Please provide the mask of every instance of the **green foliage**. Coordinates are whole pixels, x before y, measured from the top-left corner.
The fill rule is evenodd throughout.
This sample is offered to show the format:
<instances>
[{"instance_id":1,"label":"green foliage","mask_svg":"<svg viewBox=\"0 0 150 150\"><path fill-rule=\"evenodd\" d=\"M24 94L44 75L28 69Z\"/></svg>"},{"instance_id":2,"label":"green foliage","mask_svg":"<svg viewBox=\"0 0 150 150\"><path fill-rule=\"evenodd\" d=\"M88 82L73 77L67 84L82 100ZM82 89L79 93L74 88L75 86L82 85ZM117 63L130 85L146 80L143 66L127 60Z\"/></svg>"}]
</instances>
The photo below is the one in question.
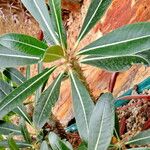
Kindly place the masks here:
<instances>
[{"instance_id":1,"label":"green foliage","mask_svg":"<svg viewBox=\"0 0 150 150\"><path fill-rule=\"evenodd\" d=\"M16 141L15 139L15 142L17 146L17 147L22 148L27 148L31 147L31 145L22 141ZM0 141L0 147L9 148L8 140L2 140L4 141Z\"/></svg>"},{"instance_id":2,"label":"green foliage","mask_svg":"<svg viewBox=\"0 0 150 150\"><path fill-rule=\"evenodd\" d=\"M3 99L4 98L8 95L13 91L13 88L7 83L1 80L0 81L0 103ZM13 111L14 112L22 117L30 124L32 124L29 116L26 111L26 107L25 109L24 105L19 105L21 106L17 106ZM20 82L21 82L21 78L19 78L19 76L17 76L19 81ZM20 75L21 77L21 74L19 74Z\"/></svg>"},{"instance_id":3,"label":"green foliage","mask_svg":"<svg viewBox=\"0 0 150 150\"><path fill-rule=\"evenodd\" d=\"M30 144L32 143L31 139L30 134L27 129L27 127L24 120L22 120L20 127L21 125L21 132L23 136L25 141Z\"/></svg>"},{"instance_id":4,"label":"green foliage","mask_svg":"<svg viewBox=\"0 0 150 150\"><path fill-rule=\"evenodd\" d=\"M54 27L51 19L49 15L49 13L47 9L47 7L45 3L45 1L39 0L40 1L34 0L21 0L22 2L28 10L37 21L39 24L41 28L44 33L44 36L48 44L57 44L58 46L59 42L57 35L56 35Z\"/></svg>"},{"instance_id":5,"label":"green foliage","mask_svg":"<svg viewBox=\"0 0 150 150\"><path fill-rule=\"evenodd\" d=\"M66 35L62 20L62 15L61 11L62 13L61 6L61 0L49 0L50 7L51 13L54 21L55 27L56 25L56 30L58 34L59 38L59 42L63 48L67 48L67 44Z\"/></svg>"},{"instance_id":6,"label":"green foliage","mask_svg":"<svg viewBox=\"0 0 150 150\"><path fill-rule=\"evenodd\" d=\"M48 136L49 142L53 150L59 150L57 149L64 150L73 150L72 146L70 145L71 144L66 141L61 140L55 133L51 132L50 132Z\"/></svg>"},{"instance_id":7,"label":"green foliage","mask_svg":"<svg viewBox=\"0 0 150 150\"><path fill-rule=\"evenodd\" d=\"M80 33L78 38L78 42L80 42L81 39L91 30L94 25L98 22L105 12L107 8L110 5L111 1L112 0L92 0L90 5L86 16L84 22Z\"/></svg>"},{"instance_id":8,"label":"green foliage","mask_svg":"<svg viewBox=\"0 0 150 150\"><path fill-rule=\"evenodd\" d=\"M22 2L31 14L38 22L44 34L44 42L27 35L10 33L0 36L0 119L0 133L2 137L0 143L0 147L15 149L23 148L27 147L32 149L51 150L73 150L73 149L70 143L64 139L59 138L55 133L51 132L49 134L49 128L55 124L52 115L52 109L59 98L59 95L62 81L69 77L71 83L73 106L73 108L78 129L82 142L78 149L81 150L97 150L101 149L106 150L110 148L120 149L133 144L137 145L150 144L150 134L149 130L140 133L128 141L123 141L119 136L119 129L118 122L115 118L114 107L113 105L114 101L112 94L104 94L99 98L98 102L94 104L90 89L87 83L81 68L82 64L87 64L105 69L109 71L121 71L126 70L135 63L142 63L145 65L149 66L150 50L150 23L146 22L129 25L126 26L109 33L78 51L77 53L75 52L80 42L103 16L111 3L111 0L92 0L79 35L72 51L76 53L69 53L67 46L67 39L65 29L63 26L61 10L61 0L49 0L50 12L48 10L45 1L41 0L22 0ZM32 101L35 107L32 119L28 115L24 101L30 96L35 94L36 99L35 102L33 96ZM58 64L54 67L43 69L42 62L53 63L57 60L63 60L64 64L62 63ZM18 126L11 123L11 116L17 113L21 118L21 122ZM38 74L35 76L30 78L30 65L37 64L38 66ZM27 66L26 77L24 77L15 67L19 66ZM57 76L51 84L48 83L49 76L56 70L61 72L57 72ZM27 127L29 125L36 130L36 135L30 134ZM18 133L25 141L18 141L14 140L14 135L18 137ZM111 143L112 137L117 139L117 143ZM64 73L65 72L66 76L64 79ZM144 150L148 148L140 148Z\"/></svg>"},{"instance_id":9,"label":"green foliage","mask_svg":"<svg viewBox=\"0 0 150 150\"><path fill-rule=\"evenodd\" d=\"M98 67L111 71L115 72L120 71L124 71L130 68L133 64L137 64L144 63L145 65L149 65L149 63L146 59L141 56L133 55L129 55L125 56L111 56L105 57L101 56L103 57L95 56L93 58L93 56L85 58L86 59L81 60L81 63L83 63Z\"/></svg>"},{"instance_id":10,"label":"green foliage","mask_svg":"<svg viewBox=\"0 0 150 150\"><path fill-rule=\"evenodd\" d=\"M137 24L134 24L123 27L112 32L108 34L97 40L81 50L78 54L83 55L91 55L80 61L83 63L96 66L102 68L107 69L105 70L116 71L125 70L129 68L132 64L137 63L145 63L143 64L148 65L150 64L149 60L150 34L150 27L149 23L141 23Z\"/></svg>"},{"instance_id":11,"label":"green foliage","mask_svg":"<svg viewBox=\"0 0 150 150\"><path fill-rule=\"evenodd\" d=\"M57 45L56 46L52 46L47 49L44 56L43 61L44 62L52 62L56 60L60 59L64 57L64 53L62 47L61 47Z\"/></svg>"},{"instance_id":12,"label":"green foliage","mask_svg":"<svg viewBox=\"0 0 150 150\"><path fill-rule=\"evenodd\" d=\"M43 57L43 55L48 46L44 43L30 36L25 35L21 34L15 34L14 33L10 34L2 35L0 38L0 44L4 46L13 51L17 51L22 52L26 54L27 54L37 57L41 57L39 58Z\"/></svg>"},{"instance_id":13,"label":"green foliage","mask_svg":"<svg viewBox=\"0 0 150 150\"><path fill-rule=\"evenodd\" d=\"M88 150L97 150L104 149L104 150L108 148L113 134L114 126L114 111L113 98L111 94L105 94L101 96L96 105L91 116L90 122L89 125L89 131Z\"/></svg>"},{"instance_id":14,"label":"green foliage","mask_svg":"<svg viewBox=\"0 0 150 150\"><path fill-rule=\"evenodd\" d=\"M94 104L88 92L84 86L78 78L77 75L72 72L70 72L70 76L72 85L72 89L73 105L74 111L76 118L77 125L78 127L79 133L83 140L87 142L88 141L89 131L89 125L90 119L94 106Z\"/></svg>"},{"instance_id":15,"label":"green foliage","mask_svg":"<svg viewBox=\"0 0 150 150\"><path fill-rule=\"evenodd\" d=\"M141 145L145 145L150 143L150 130L146 130L148 131L144 131L138 134L134 137L133 137L125 144L132 144Z\"/></svg>"},{"instance_id":16,"label":"green foliage","mask_svg":"<svg viewBox=\"0 0 150 150\"><path fill-rule=\"evenodd\" d=\"M9 137L8 140L9 149L12 150L19 150L19 149L16 143L12 137Z\"/></svg>"},{"instance_id":17,"label":"green foliage","mask_svg":"<svg viewBox=\"0 0 150 150\"><path fill-rule=\"evenodd\" d=\"M0 68L13 67L25 65L38 63L38 62L40 59L41 58L37 57L25 54L25 53L9 49L8 48L3 46L0 43Z\"/></svg>"},{"instance_id":18,"label":"green foliage","mask_svg":"<svg viewBox=\"0 0 150 150\"><path fill-rule=\"evenodd\" d=\"M0 133L4 135L8 135L12 133L12 134L16 135L21 134L20 127L17 126L7 122L1 121L0 122Z\"/></svg>"},{"instance_id":19,"label":"green foliage","mask_svg":"<svg viewBox=\"0 0 150 150\"><path fill-rule=\"evenodd\" d=\"M48 121L51 111L52 108L56 102L59 96L60 87L62 78L63 77L63 73L61 73L54 81L51 85L51 86L48 87L47 90L44 91L39 99L36 104L34 113L33 118L34 123L38 128L42 128L47 121Z\"/></svg>"},{"instance_id":20,"label":"green foliage","mask_svg":"<svg viewBox=\"0 0 150 150\"><path fill-rule=\"evenodd\" d=\"M26 78L15 68L6 68L3 70L3 74L11 81L16 83L15 84L19 85L26 81Z\"/></svg>"},{"instance_id":21,"label":"green foliage","mask_svg":"<svg viewBox=\"0 0 150 150\"><path fill-rule=\"evenodd\" d=\"M48 145L46 141L43 141L40 147L40 150L49 150L49 149Z\"/></svg>"},{"instance_id":22,"label":"green foliage","mask_svg":"<svg viewBox=\"0 0 150 150\"><path fill-rule=\"evenodd\" d=\"M28 80L22 84L7 96L0 102L0 112L1 116L0 116L1 118L5 116L5 115L11 111L19 105L29 96L45 81L46 81L46 80L53 71L54 71L55 67L50 68L52 69L45 69L43 72Z\"/></svg>"}]
</instances>

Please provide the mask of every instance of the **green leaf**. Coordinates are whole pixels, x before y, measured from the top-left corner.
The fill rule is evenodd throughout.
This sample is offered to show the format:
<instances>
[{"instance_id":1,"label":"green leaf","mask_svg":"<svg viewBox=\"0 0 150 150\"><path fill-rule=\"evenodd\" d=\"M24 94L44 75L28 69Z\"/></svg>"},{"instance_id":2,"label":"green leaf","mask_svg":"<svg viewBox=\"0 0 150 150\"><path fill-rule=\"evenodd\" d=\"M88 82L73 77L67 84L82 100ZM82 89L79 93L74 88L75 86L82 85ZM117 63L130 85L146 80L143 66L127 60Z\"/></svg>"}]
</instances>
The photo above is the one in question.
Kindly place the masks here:
<instances>
[{"instance_id":1,"label":"green leaf","mask_svg":"<svg viewBox=\"0 0 150 150\"><path fill-rule=\"evenodd\" d=\"M5 68L5 70L3 72L4 75L13 82L14 82L18 85L19 85L26 81L26 78L15 68Z\"/></svg>"},{"instance_id":2,"label":"green leaf","mask_svg":"<svg viewBox=\"0 0 150 150\"><path fill-rule=\"evenodd\" d=\"M89 134L88 145L88 150L107 150L111 141L112 135L113 137L114 124L115 118L113 102L114 99L113 99L112 95L107 93L108 94L103 94L98 101L93 111L90 121L89 130L90 130Z\"/></svg>"},{"instance_id":3,"label":"green leaf","mask_svg":"<svg viewBox=\"0 0 150 150\"><path fill-rule=\"evenodd\" d=\"M21 126L21 132L23 136L25 141L30 144L32 143L31 140L30 133L29 133L26 125L24 121L23 119L20 126Z\"/></svg>"},{"instance_id":4,"label":"green leaf","mask_svg":"<svg viewBox=\"0 0 150 150\"><path fill-rule=\"evenodd\" d=\"M19 150L19 149L16 143L12 137L9 137L8 140L9 149L12 150Z\"/></svg>"},{"instance_id":5,"label":"green leaf","mask_svg":"<svg viewBox=\"0 0 150 150\"><path fill-rule=\"evenodd\" d=\"M82 139L87 142L89 133L89 123L92 112L94 108L94 104L88 92L84 86L78 78L76 74L70 71L70 76L72 88L73 105L76 121L79 133Z\"/></svg>"},{"instance_id":6,"label":"green leaf","mask_svg":"<svg viewBox=\"0 0 150 150\"><path fill-rule=\"evenodd\" d=\"M147 131L143 131L138 134L132 138L127 142L124 144L128 145L130 144L143 145L150 144L150 130L145 130Z\"/></svg>"},{"instance_id":7,"label":"green leaf","mask_svg":"<svg viewBox=\"0 0 150 150\"><path fill-rule=\"evenodd\" d=\"M50 8L51 12L56 28L57 34L58 32L59 40L63 48L67 48L66 39L66 35L62 20L62 15L61 11L62 13L61 6L61 0L49 0Z\"/></svg>"},{"instance_id":8,"label":"green leaf","mask_svg":"<svg viewBox=\"0 0 150 150\"><path fill-rule=\"evenodd\" d=\"M26 121L31 125L32 125L31 118L28 113L27 114L26 107L23 105L19 105L21 106L17 106L14 110L13 108L13 112L14 112L24 119Z\"/></svg>"},{"instance_id":9,"label":"green leaf","mask_svg":"<svg viewBox=\"0 0 150 150\"><path fill-rule=\"evenodd\" d=\"M1 80L0 81L0 102L1 102L3 98L7 96L7 95L13 91L13 88L7 83Z\"/></svg>"},{"instance_id":10,"label":"green leaf","mask_svg":"<svg viewBox=\"0 0 150 150\"><path fill-rule=\"evenodd\" d=\"M0 102L0 112L1 116L0 116L1 118L5 115L11 111L16 107L21 104L24 100L34 92L35 92L36 89L47 80L50 74L54 71L55 67L53 67L49 69L46 69L41 73L30 79L22 84L12 92Z\"/></svg>"},{"instance_id":11,"label":"green leaf","mask_svg":"<svg viewBox=\"0 0 150 150\"><path fill-rule=\"evenodd\" d=\"M21 0L23 4L24 4L27 9L36 20L39 24L41 29L43 30L45 37L46 41L50 44L54 44L54 43L58 45L59 45L59 43L57 35L56 35L52 21L50 18L45 1L41 0Z\"/></svg>"},{"instance_id":12,"label":"green leaf","mask_svg":"<svg viewBox=\"0 0 150 150\"><path fill-rule=\"evenodd\" d=\"M9 123L4 121L0 121L0 133L4 135L8 135L12 133L15 135L20 135L21 133L21 131L19 127L11 123Z\"/></svg>"},{"instance_id":13,"label":"green leaf","mask_svg":"<svg viewBox=\"0 0 150 150\"><path fill-rule=\"evenodd\" d=\"M82 63L94 66L99 67L103 69L109 70L110 71L114 71L112 72L116 71L116 72L120 71L120 72L128 69L134 64L139 64L144 63L142 64L149 65L150 63L150 62L141 56L139 55L127 55L125 56L116 56L100 57L96 56L91 57L87 57L82 60L81 59L81 63Z\"/></svg>"},{"instance_id":14,"label":"green leaf","mask_svg":"<svg viewBox=\"0 0 150 150\"><path fill-rule=\"evenodd\" d=\"M13 50L7 49L9 48L2 46L0 43L0 68L12 67L21 66L25 65L38 63L39 60L40 62L40 58L38 57L33 56L25 54L25 53Z\"/></svg>"},{"instance_id":15,"label":"green leaf","mask_svg":"<svg viewBox=\"0 0 150 150\"><path fill-rule=\"evenodd\" d=\"M51 146L53 150L59 150L57 149L62 150L73 150L72 146L71 146L69 142L69 145L67 141L67 144L65 140L65 142L58 137L55 133L51 132L50 132L48 136L49 141L50 145Z\"/></svg>"},{"instance_id":16,"label":"green leaf","mask_svg":"<svg viewBox=\"0 0 150 150\"><path fill-rule=\"evenodd\" d=\"M104 36L86 47L81 50L78 54L89 55L89 57L84 58L86 59L81 60L81 62L87 64L92 65L112 71L120 71L128 69L134 63L143 63L149 66L150 62L150 23L139 23L137 24L128 25L124 27L123 27L112 32Z\"/></svg>"},{"instance_id":17,"label":"green leaf","mask_svg":"<svg viewBox=\"0 0 150 150\"><path fill-rule=\"evenodd\" d=\"M81 50L78 54L87 55L110 56L119 56L130 55L134 55L138 53L146 51L150 49L150 23L148 22L144 22L146 23L138 23L125 26L111 32L90 44Z\"/></svg>"},{"instance_id":18,"label":"green leaf","mask_svg":"<svg viewBox=\"0 0 150 150\"><path fill-rule=\"evenodd\" d=\"M90 5L86 16L82 27L81 31L79 35L78 40L79 41L90 31L93 26L94 28L94 26L101 18L104 14L108 7L112 1L113 0L92 0Z\"/></svg>"},{"instance_id":19,"label":"green leaf","mask_svg":"<svg viewBox=\"0 0 150 150\"><path fill-rule=\"evenodd\" d=\"M114 132L114 136L118 139L120 139L120 133L119 120L118 115L119 114L115 113L115 121Z\"/></svg>"},{"instance_id":20,"label":"green leaf","mask_svg":"<svg viewBox=\"0 0 150 150\"><path fill-rule=\"evenodd\" d=\"M3 81L0 80L0 102L1 102L3 98L10 94L14 89L7 83ZM30 124L32 124L31 121L30 117L29 116L26 111L26 108L22 105L19 106L12 111L14 112L21 116Z\"/></svg>"},{"instance_id":21,"label":"green leaf","mask_svg":"<svg viewBox=\"0 0 150 150\"><path fill-rule=\"evenodd\" d=\"M56 46L52 46L47 49L44 56L43 62L52 62L56 60L61 59L63 56L64 58L64 53L62 47L61 47L57 45Z\"/></svg>"},{"instance_id":22,"label":"green leaf","mask_svg":"<svg viewBox=\"0 0 150 150\"><path fill-rule=\"evenodd\" d=\"M43 141L41 145L40 150L49 150L49 149L48 145L46 141Z\"/></svg>"},{"instance_id":23,"label":"green leaf","mask_svg":"<svg viewBox=\"0 0 150 150\"><path fill-rule=\"evenodd\" d=\"M21 141L15 141L17 146L20 148L32 147L33 146L29 144ZM4 141L0 141L0 147L3 147L8 148L9 147L8 142L7 140L2 140Z\"/></svg>"},{"instance_id":24,"label":"green leaf","mask_svg":"<svg viewBox=\"0 0 150 150\"><path fill-rule=\"evenodd\" d=\"M36 104L34 113L33 117L33 121L36 127L38 128L42 128L44 124L48 121L49 117L51 114L51 112L52 108L58 99L59 95L61 82L63 75L63 73L61 73L54 81L49 87L48 89L43 92L41 96L37 102L37 104Z\"/></svg>"},{"instance_id":25,"label":"green leaf","mask_svg":"<svg viewBox=\"0 0 150 150\"><path fill-rule=\"evenodd\" d=\"M30 54L29 55L42 58L48 46L44 43L41 41L37 40L37 39L30 36L25 35L21 34L16 34L12 33L10 34L6 34L0 37L0 44L9 49L22 52L26 54Z\"/></svg>"},{"instance_id":26,"label":"green leaf","mask_svg":"<svg viewBox=\"0 0 150 150\"><path fill-rule=\"evenodd\" d=\"M78 150L87 150L87 145L86 147L85 143L81 143L78 148Z\"/></svg>"}]
</instances>

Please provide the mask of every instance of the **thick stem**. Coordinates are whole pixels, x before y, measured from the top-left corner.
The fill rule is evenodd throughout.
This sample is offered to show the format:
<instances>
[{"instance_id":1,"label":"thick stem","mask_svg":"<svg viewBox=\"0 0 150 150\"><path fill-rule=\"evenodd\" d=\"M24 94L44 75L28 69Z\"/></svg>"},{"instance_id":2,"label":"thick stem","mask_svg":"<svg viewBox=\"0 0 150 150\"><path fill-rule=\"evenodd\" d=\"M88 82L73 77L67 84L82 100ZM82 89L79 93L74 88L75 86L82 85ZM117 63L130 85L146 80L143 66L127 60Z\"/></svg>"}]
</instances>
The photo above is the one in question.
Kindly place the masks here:
<instances>
[{"instance_id":1,"label":"thick stem","mask_svg":"<svg viewBox=\"0 0 150 150\"><path fill-rule=\"evenodd\" d=\"M94 95L93 94L89 86L89 84L88 84L86 79L81 68L81 67L77 61L76 59L75 61L73 61L71 62L72 66L72 69L75 70L79 77L79 78L86 88L88 92L89 93L91 98L92 98L93 101L95 101Z\"/></svg>"},{"instance_id":2,"label":"thick stem","mask_svg":"<svg viewBox=\"0 0 150 150\"><path fill-rule=\"evenodd\" d=\"M119 72L116 72L112 74L109 85L109 91L112 93L113 92L116 81L117 78L119 74Z\"/></svg>"}]
</instances>

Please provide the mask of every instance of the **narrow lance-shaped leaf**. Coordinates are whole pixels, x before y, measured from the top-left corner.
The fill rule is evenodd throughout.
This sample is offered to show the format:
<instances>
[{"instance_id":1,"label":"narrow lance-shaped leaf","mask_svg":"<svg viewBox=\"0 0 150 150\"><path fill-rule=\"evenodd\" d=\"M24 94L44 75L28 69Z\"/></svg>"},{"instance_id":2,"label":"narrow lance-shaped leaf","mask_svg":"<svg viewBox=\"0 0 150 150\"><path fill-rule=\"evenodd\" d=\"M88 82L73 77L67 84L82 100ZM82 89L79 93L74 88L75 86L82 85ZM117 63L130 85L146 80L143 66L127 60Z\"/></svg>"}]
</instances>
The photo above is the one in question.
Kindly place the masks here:
<instances>
[{"instance_id":1,"label":"narrow lance-shaped leaf","mask_svg":"<svg viewBox=\"0 0 150 150\"><path fill-rule=\"evenodd\" d=\"M8 140L9 149L12 150L19 150L19 149L16 143L12 137L9 137Z\"/></svg>"},{"instance_id":2,"label":"narrow lance-shaped leaf","mask_svg":"<svg viewBox=\"0 0 150 150\"><path fill-rule=\"evenodd\" d=\"M66 35L62 20L62 15L61 11L62 13L61 6L61 0L49 0L50 8L53 19L55 23L57 32L59 36L59 40L63 48L67 48L66 39Z\"/></svg>"},{"instance_id":3,"label":"narrow lance-shaped leaf","mask_svg":"<svg viewBox=\"0 0 150 150\"><path fill-rule=\"evenodd\" d=\"M59 150L57 149L62 150L73 150L73 149L70 143L66 141L61 140L55 133L51 132L50 132L48 136L49 141L50 145L51 146L53 150Z\"/></svg>"},{"instance_id":4,"label":"narrow lance-shaped leaf","mask_svg":"<svg viewBox=\"0 0 150 150\"><path fill-rule=\"evenodd\" d=\"M3 72L4 75L13 82L14 82L18 85L19 85L26 81L26 78L15 68L5 68Z\"/></svg>"},{"instance_id":5,"label":"narrow lance-shaped leaf","mask_svg":"<svg viewBox=\"0 0 150 150\"><path fill-rule=\"evenodd\" d=\"M38 57L42 58L48 46L44 43L41 41L37 40L37 39L30 36L21 34L16 34L12 33L10 34L6 34L2 36L0 36L0 44L9 49L14 50L20 52L24 52L22 53L28 54L32 56Z\"/></svg>"},{"instance_id":6,"label":"narrow lance-shaped leaf","mask_svg":"<svg viewBox=\"0 0 150 150\"><path fill-rule=\"evenodd\" d=\"M115 72L114 71L118 72L119 71L123 71L128 69L134 64L140 64L142 63L146 65L150 65L150 61L149 63L148 60L139 55L126 55L122 56L109 56L105 57L101 56L99 57L97 56L87 57L81 60L80 62L86 64L98 67L104 69L109 70L107 71L111 71Z\"/></svg>"},{"instance_id":7,"label":"narrow lance-shaped leaf","mask_svg":"<svg viewBox=\"0 0 150 150\"><path fill-rule=\"evenodd\" d=\"M40 150L49 150L49 149L48 145L46 141L43 141L40 147Z\"/></svg>"},{"instance_id":8,"label":"narrow lance-shaped leaf","mask_svg":"<svg viewBox=\"0 0 150 150\"><path fill-rule=\"evenodd\" d=\"M145 130L147 131L143 131L138 134L134 137L129 140L129 141L125 143L127 145L132 144L139 145L143 145L150 144L150 130Z\"/></svg>"},{"instance_id":9,"label":"narrow lance-shaped leaf","mask_svg":"<svg viewBox=\"0 0 150 150\"><path fill-rule=\"evenodd\" d=\"M63 73L61 73L54 81L49 87L48 89L43 92L41 96L37 102L37 104L36 104L34 113L33 118L34 124L35 124L37 128L42 128L47 121L48 121L49 117L51 114L51 112L52 108L58 99L59 95L61 82L63 75Z\"/></svg>"},{"instance_id":10,"label":"narrow lance-shaped leaf","mask_svg":"<svg viewBox=\"0 0 150 150\"><path fill-rule=\"evenodd\" d=\"M50 74L54 71L55 67L53 67L49 69L46 69L41 73L30 79L22 84L12 92L0 102L0 112L1 116L0 116L1 118L5 115L11 111L19 105L38 88L42 84L46 81Z\"/></svg>"},{"instance_id":11,"label":"narrow lance-shaped leaf","mask_svg":"<svg viewBox=\"0 0 150 150\"><path fill-rule=\"evenodd\" d=\"M113 99L112 95L107 93L108 94L103 94L98 101L93 111L90 121L90 129L88 143L88 150L107 150L111 141L111 139L113 135L114 126L115 116L114 112Z\"/></svg>"},{"instance_id":12,"label":"narrow lance-shaped leaf","mask_svg":"<svg viewBox=\"0 0 150 150\"><path fill-rule=\"evenodd\" d=\"M89 123L90 119L94 106L94 104L88 92L84 86L78 78L76 74L71 71L70 72L70 76L72 88L72 91L73 105L76 121L79 133L82 139L87 142L89 134Z\"/></svg>"},{"instance_id":13,"label":"narrow lance-shaped leaf","mask_svg":"<svg viewBox=\"0 0 150 150\"><path fill-rule=\"evenodd\" d=\"M83 55L89 55L108 56L119 56L130 55L134 55L138 53L146 51L150 49L150 23L148 22L144 22L146 23L138 23L125 26L113 31L112 32L105 35L87 46L78 52L78 54Z\"/></svg>"},{"instance_id":14,"label":"narrow lance-shaped leaf","mask_svg":"<svg viewBox=\"0 0 150 150\"><path fill-rule=\"evenodd\" d=\"M88 55L90 56L80 61L83 63L95 66L106 69L112 71L118 71L128 69L132 64L137 63L143 63L149 66L150 62L150 23L138 23L140 24L136 24L128 25L126 26L116 30L104 36L86 47L81 50L78 54Z\"/></svg>"},{"instance_id":15,"label":"narrow lance-shaped leaf","mask_svg":"<svg viewBox=\"0 0 150 150\"><path fill-rule=\"evenodd\" d=\"M7 83L1 80L0 81L0 102L1 102L3 98L7 96L7 95L13 91L13 88Z\"/></svg>"},{"instance_id":16,"label":"narrow lance-shaped leaf","mask_svg":"<svg viewBox=\"0 0 150 150\"><path fill-rule=\"evenodd\" d=\"M7 83L1 80L0 81L0 101L4 100L2 99L4 98L11 93L14 89ZM29 116L26 111L26 108L22 105L18 106L12 111L14 112L21 116L30 124L32 124ZM20 80L18 81L23 82L21 78L20 79Z\"/></svg>"},{"instance_id":17,"label":"narrow lance-shaped leaf","mask_svg":"<svg viewBox=\"0 0 150 150\"><path fill-rule=\"evenodd\" d=\"M78 148L77 150L87 150L87 145L85 143L81 143Z\"/></svg>"},{"instance_id":18,"label":"narrow lance-shaped leaf","mask_svg":"<svg viewBox=\"0 0 150 150\"><path fill-rule=\"evenodd\" d=\"M33 146L29 144L24 142L18 141L15 140L16 145L20 148L32 147ZM2 140L4 141L0 141L0 147L8 148L9 147L8 142L7 140Z\"/></svg>"},{"instance_id":19,"label":"narrow lance-shaped leaf","mask_svg":"<svg viewBox=\"0 0 150 150\"><path fill-rule=\"evenodd\" d=\"M47 49L43 58L43 62L50 62L60 59L64 57L64 53L62 47L57 45L56 46L52 46Z\"/></svg>"},{"instance_id":20,"label":"narrow lance-shaped leaf","mask_svg":"<svg viewBox=\"0 0 150 150\"><path fill-rule=\"evenodd\" d=\"M0 134L7 135L14 133L12 134L17 135L21 135L21 131L19 127L11 123L6 122L4 121L0 121Z\"/></svg>"},{"instance_id":21,"label":"narrow lance-shaped leaf","mask_svg":"<svg viewBox=\"0 0 150 150\"><path fill-rule=\"evenodd\" d=\"M27 112L25 106L23 105L19 105L21 106L17 106L14 110L13 108L13 112L14 112L19 115L19 116L23 118L31 125L32 125L31 118Z\"/></svg>"},{"instance_id":22,"label":"narrow lance-shaped leaf","mask_svg":"<svg viewBox=\"0 0 150 150\"><path fill-rule=\"evenodd\" d=\"M78 38L78 43L91 29L101 18L104 14L110 4L112 0L92 0L90 5L88 9L88 11L83 24L81 31Z\"/></svg>"},{"instance_id":23,"label":"narrow lance-shaped leaf","mask_svg":"<svg viewBox=\"0 0 150 150\"><path fill-rule=\"evenodd\" d=\"M13 50L7 49L9 48L2 46L0 43L0 68L12 67L21 66L25 65L38 63L39 60L40 62L40 57L37 57L25 54L25 53Z\"/></svg>"},{"instance_id":24,"label":"narrow lance-shaped leaf","mask_svg":"<svg viewBox=\"0 0 150 150\"><path fill-rule=\"evenodd\" d=\"M24 120L21 120L21 126L20 124L21 128L21 132L23 136L25 141L30 144L32 143L31 140L31 138L26 125Z\"/></svg>"},{"instance_id":25,"label":"narrow lance-shaped leaf","mask_svg":"<svg viewBox=\"0 0 150 150\"><path fill-rule=\"evenodd\" d=\"M58 38L55 32L52 21L50 18L49 14L45 1L41 0L21 0L23 4L24 4L27 9L36 20L39 24L41 28L44 33L46 41L49 43L54 44L54 43L58 45L59 43Z\"/></svg>"}]
</instances>

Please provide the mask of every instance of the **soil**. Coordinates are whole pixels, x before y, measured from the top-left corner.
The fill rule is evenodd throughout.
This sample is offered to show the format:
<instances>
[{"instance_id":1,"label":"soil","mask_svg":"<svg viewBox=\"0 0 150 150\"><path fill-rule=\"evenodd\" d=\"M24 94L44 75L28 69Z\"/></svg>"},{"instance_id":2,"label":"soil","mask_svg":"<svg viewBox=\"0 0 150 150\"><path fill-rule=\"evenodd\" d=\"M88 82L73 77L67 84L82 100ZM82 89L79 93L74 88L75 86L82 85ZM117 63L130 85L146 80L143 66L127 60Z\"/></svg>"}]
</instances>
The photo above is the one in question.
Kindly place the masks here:
<instances>
[{"instance_id":1,"label":"soil","mask_svg":"<svg viewBox=\"0 0 150 150\"><path fill-rule=\"evenodd\" d=\"M118 119L119 117L120 130L120 134L121 136L125 141L137 134L141 131L145 130L150 129L150 99L132 99L128 104L122 107L120 107L117 109ZM132 95L150 95L150 90L146 90L142 92L144 93L139 94L135 91L133 91Z\"/></svg>"}]
</instances>

